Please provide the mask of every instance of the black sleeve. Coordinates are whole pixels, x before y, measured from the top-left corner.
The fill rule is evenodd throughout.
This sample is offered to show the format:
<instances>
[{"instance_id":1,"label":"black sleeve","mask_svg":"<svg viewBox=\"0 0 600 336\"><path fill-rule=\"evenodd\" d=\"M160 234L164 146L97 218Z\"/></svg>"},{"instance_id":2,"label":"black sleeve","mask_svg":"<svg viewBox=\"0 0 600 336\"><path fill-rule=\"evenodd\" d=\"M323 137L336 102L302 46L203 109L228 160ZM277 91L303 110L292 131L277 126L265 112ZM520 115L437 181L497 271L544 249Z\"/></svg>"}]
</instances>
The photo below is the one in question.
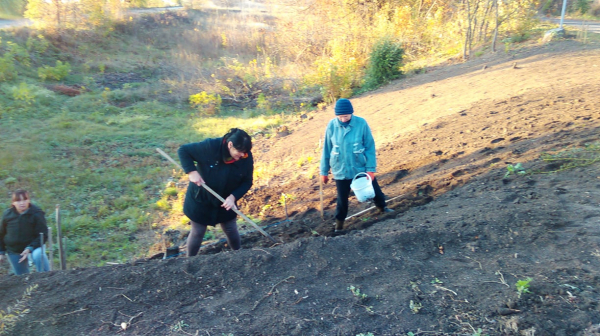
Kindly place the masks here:
<instances>
[{"instance_id":1,"label":"black sleeve","mask_svg":"<svg viewBox=\"0 0 600 336\"><path fill-rule=\"evenodd\" d=\"M253 183L253 157L250 151L249 157L243 160L250 160L247 162L248 166L245 176L241 183L231 194L238 200L246 194L251 187Z\"/></svg>"},{"instance_id":2,"label":"black sleeve","mask_svg":"<svg viewBox=\"0 0 600 336\"><path fill-rule=\"evenodd\" d=\"M7 227L6 218L6 213L5 213L2 218L2 221L0 225L0 254L4 254L6 250L5 244L4 242L4 238L6 234L6 225Z\"/></svg>"},{"instance_id":3,"label":"black sleeve","mask_svg":"<svg viewBox=\"0 0 600 336\"><path fill-rule=\"evenodd\" d=\"M40 233L44 233L44 241L48 240L47 239L48 231L47 224L44 212L38 212L33 216L34 224L34 230L37 234L37 237L34 238L28 247L30 247L34 250L37 248L41 247L43 243L41 241Z\"/></svg>"},{"instance_id":4,"label":"black sleeve","mask_svg":"<svg viewBox=\"0 0 600 336\"><path fill-rule=\"evenodd\" d=\"M178 150L178 155L180 159L181 164L186 174L196 170L197 172L196 163L200 161L206 152L208 145L209 144L205 141L201 142L193 143L182 145Z\"/></svg>"}]
</instances>

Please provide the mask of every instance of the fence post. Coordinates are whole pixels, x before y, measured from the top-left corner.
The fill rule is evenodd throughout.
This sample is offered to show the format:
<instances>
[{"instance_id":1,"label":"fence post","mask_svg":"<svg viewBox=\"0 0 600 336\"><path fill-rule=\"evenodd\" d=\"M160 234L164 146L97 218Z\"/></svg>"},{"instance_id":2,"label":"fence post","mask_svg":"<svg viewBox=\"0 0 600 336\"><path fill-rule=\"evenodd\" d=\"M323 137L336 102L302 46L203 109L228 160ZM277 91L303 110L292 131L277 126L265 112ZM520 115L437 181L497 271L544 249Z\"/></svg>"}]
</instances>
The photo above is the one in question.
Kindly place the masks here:
<instances>
[{"instance_id":1,"label":"fence post","mask_svg":"<svg viewBox=\"0 0 600 336\"><path fill-rule=\"evenodd\" d=\"M49 254L49 263L50 269L48 270L52 271L53 269L53 249L54 251L53 245L52 234L52 230L51 226L48 226L48 236Z\"/></svg>"},{"instance_id":2,"label":"fence post","mask_svg":"<svg viewBox=\"0 0 600 336\"><path fill-rule=\"evenodd\" d=\"M60 264L61 270L66 270L66 262L65 253L63 245L63 240L61 228L60 217L60 206L58 203L56 206L56 215L57 235L57 239L58 243L59 251Z\"/></svg>"}]
</instances>

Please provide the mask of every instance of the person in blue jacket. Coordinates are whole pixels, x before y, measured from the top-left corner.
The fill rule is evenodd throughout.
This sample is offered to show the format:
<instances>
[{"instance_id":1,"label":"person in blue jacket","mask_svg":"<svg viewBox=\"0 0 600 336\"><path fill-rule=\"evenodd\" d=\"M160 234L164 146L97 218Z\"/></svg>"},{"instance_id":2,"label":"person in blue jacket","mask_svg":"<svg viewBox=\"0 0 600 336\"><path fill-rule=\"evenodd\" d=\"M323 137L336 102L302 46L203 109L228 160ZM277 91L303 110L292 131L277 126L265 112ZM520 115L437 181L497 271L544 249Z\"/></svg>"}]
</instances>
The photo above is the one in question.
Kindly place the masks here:
<instances>
[{"instance_id":1,"label":"person in blue jacket","mask_svg":"<svg viewBox=\"0 0 600 336\"><path fill-rule=\"evenodd\" d=\"M376 160L375 143L370 129L365 119L354 115L354 110L350 100L343 98L337 100L334 110L336 117L329 122L326 129L320 166L320 170L322 182L326 184L329 180L328 176L330 169L336 184L337 194L337 204L335 218L335 232L343 231L344 222L348 212L348 200L350 193L352 180L359 173L367 173L371 178L375 195L373 200L380 213L392 212L394 211L386 207L385 197L374 175L376 171Z\"/></svg>"},{"instance_id":2,"label":"person in blue jacket","mask_svg":"<svg viewBox=\"0 0 600 336\"><path fill-rule=\"evenodd\" d=\"M2 220L0 227L0 262L7 256L15 275L20 275L29 273L28 257L31 255L37 271L40 272L50 271L49 261L44 251L42 246L47 240L48 230L45 217L45 213L37 206L31 203L29 194L26 190L18 189L12 195L12 206L3 213ZM40 233L44 234L42 243Z\"/></svg>"},{"instance_id":3,"label":"person in blue jacket","mask_svg":"<svg viewBox=\"0 0 600 336\"><path fill-rule=\"evenodd\" d=\"M191 221L191 231L187 239L187 257L197 256L208 226L214 226L219 222L225 234L229 245L233 250L241 249L241 241L236 222L237 214L231 209L236 206L236 201L246 194L253 184L253 171L252 142L250 137L244 130L233 128L221 138L211 138L200 142L183 145L178 149L178 153L182 167L188 175L189 183L183 206L183 212ZM221 203L218 199L203 187L204 183L223 198L225 202Z\"/></svg>"}]
</instances>

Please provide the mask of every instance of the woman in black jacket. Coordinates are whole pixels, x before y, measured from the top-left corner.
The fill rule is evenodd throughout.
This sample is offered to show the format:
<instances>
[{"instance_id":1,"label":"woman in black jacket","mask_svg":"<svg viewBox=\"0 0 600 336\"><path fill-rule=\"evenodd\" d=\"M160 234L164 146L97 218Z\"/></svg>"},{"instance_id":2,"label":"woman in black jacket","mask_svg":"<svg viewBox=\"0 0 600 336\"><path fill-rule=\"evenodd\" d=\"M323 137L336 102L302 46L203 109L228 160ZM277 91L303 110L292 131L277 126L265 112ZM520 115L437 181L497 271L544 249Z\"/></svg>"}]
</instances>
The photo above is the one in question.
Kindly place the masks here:
<instances>
[{"instance_id":1,"label":"woman in black jacket","mask_svg":"<svg viewBox=\"0 0 600 336\"><path fill-rule=\"evenodd\" d=\"M14 272L17 275L29 273L28 256L31 254L34 263L38 272L50 271L48 258L43 250L42 244L47 240L48 229L46 224L45 213L38 207L30 202L30 198L27 191L20 189L13 193L12 198L12 207L5 211L3 215L0 227L0 261L4 260L6 254ZM44 234L44 242L42 242L40 233Z\"/></svg>"},{"instance_id":2,"label":"woman in black jacket","mask_svg":"<svg viewBox=\"0 0 600 336\"><path fill-rule=\"evenodd\" d=\"M250 188L253 182L253 159L251 151L252 145L250 136L243 130L234 128L221 138L211 138L200 142L183 145L179 148L178 153L183 169L188 175L190 182L188 186L183 208L184 214L191 220L191 231L187 240L187 252L189 257L197 255L208 225L214 226L219 222L227 238L228 244L234 250L241 248L241 242L236 223L237 214L231 209L236 206L236 201L242 197ZM200 185L204 183L226 200L222 203Z\"/></svg>"}]
</instances>

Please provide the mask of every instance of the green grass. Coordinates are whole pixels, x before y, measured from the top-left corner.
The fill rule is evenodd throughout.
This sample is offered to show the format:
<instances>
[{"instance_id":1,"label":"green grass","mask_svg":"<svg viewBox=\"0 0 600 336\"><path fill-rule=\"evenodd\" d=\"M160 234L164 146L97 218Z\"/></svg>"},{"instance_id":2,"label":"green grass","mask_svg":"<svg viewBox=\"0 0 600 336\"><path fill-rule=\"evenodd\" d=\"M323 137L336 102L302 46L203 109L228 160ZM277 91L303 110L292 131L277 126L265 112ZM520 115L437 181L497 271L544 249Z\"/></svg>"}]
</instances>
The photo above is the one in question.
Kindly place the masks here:
<instances>
[{"instance_id":1,"label":"green grass","mask_svg":"<svg viewBox=\"0 0 600 336\"><path fill-rule=\"evenodd\" d=\"M200 117L192 109L177 109L159 102L140 102L124 108L118 108L103 101L101 95L90 92L70 99L51 92L41 98L37 96L31 104L21 104L9 95L0 95L0 105L5 107L0 116L0 192L4 196L0 201L4 208L9 207L9 195L15 188L26 188L32 192L33 201L45 209L50 226L55 226L54 211L56 205L60 204L64 235L67 239L67 258L69 267L99 265L109 261L122 262L145 255L149 246L141 246L135 238L136 234L149 229L151 224L172 210L154 206L163 197L165 181L173 174L173 166L155 151L156 146L162 148L175 158L178 145L224 135L230 127L242 127L250 133L280 124L281 117ZM9 89L14 83L4 83L0 88Z\"/></svg>"}]
</instances>

